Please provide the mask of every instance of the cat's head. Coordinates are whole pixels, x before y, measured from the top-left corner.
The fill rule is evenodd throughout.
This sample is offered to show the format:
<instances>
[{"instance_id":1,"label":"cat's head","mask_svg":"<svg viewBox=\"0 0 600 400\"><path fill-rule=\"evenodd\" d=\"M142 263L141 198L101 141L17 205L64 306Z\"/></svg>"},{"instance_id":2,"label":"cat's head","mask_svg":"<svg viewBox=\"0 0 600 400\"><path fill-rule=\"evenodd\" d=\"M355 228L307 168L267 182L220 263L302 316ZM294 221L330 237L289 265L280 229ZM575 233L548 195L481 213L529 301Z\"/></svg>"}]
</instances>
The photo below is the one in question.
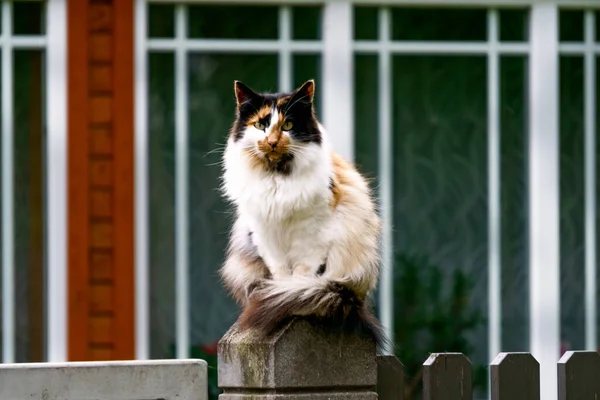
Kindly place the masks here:
<instances>
[{"instance_id":1,"label":"cat's head","mask_svg":"<svg viewBox=\"0 0 600 400\"><path fill-rule=\"evenodd\" d=\"M313 103L315 88L314 80L310 80L291 93L258 93L239 81L235 81L234 87L237 104L236 120L231 130L230 137L233 146L238 146L257 168L263 168L270 171L282 173L289 173L293 166L295 157L301 156L315 146L320 146L323 138L314 110Z\"/></svg>"}]
</instances>

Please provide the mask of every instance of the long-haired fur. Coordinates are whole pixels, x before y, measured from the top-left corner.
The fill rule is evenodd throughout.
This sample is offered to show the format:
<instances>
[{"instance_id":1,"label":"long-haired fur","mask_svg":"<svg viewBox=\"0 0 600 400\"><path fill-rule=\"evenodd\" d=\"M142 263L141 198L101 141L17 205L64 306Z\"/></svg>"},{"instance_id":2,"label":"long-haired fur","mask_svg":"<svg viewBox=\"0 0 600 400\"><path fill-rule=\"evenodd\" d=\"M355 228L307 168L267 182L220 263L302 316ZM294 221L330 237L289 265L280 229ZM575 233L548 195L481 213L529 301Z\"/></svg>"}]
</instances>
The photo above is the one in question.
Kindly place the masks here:
<instances>
[{"instance_id":1,"label":"long-haired fur","mask_svg":"<svg viewBox=\"0 0 600 400\"><path fill-rule=\"evenodd\" d=\"M380 346L383 342L383 334L379 323L370 310L368 299L361 298L351 287L349 282L336 281L318 278L299 277L290 279L284 279L277 281L265 280L252 294L238 321L240 328L245 329L253 329L266 336L270 335L291 318L298 316L306 317L329 329L369 336Z\"/></svg>"},{"instance_id":2,"label":"long-haired fur","mask_svg":"<svg viewBox=\"0 0 600 400\"><path fill-rule=\"evenodd\" d=\"M380 344L384 340L380 326L370 310L369 295L376 286L379 274L381 224L368 183L352 164L330 150L326 131L318 121L313 108L314 83L311 79L293 92L280 94L258 94L240 82L235 82L236 114L224 156L223 188L225 195L235 206L236 220L232 230L226 261L220 271L224 284L244 309L238 323L242 329L250 329L268 335L291 317L309 318L324 326L368 335Z\"/></svg>"}]
</instances>

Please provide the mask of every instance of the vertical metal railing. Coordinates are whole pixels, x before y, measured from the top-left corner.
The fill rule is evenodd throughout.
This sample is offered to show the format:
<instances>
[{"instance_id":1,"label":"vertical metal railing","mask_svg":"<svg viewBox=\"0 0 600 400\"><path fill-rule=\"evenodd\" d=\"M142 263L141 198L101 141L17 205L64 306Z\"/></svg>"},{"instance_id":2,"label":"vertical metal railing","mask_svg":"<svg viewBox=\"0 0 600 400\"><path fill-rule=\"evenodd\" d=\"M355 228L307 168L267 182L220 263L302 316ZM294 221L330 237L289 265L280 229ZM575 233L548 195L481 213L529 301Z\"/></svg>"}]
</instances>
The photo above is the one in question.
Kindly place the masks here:
<instances>
[{"instance_id":1,"label":"vertical metal railing","mask_svg":"<svg viewBox=\"0 0 600 400\"><path fill-rule=\"evenodd\" d=\"M350 160L354 160L354 96L355 98L353 68L354 62L353 39L353 6L352 1L346 0L324 1L322 22L323 42L311 42L322 48L322 70L321 83L317 87L322 103L322 121L328 133L332 146L341 156Z\"/></svg>"},{"instance_id":2,"label":"vertical metal railing","mask_svg":"<svg viewBox=\"0 0 600 400\"><path fill-rule=\"evenodd\" d=\"M48 0L46 18L47 57L46 68L46 95L52 95L51 101L46 100L47 129L46 146L46 211L47 218L46 247L47 317L47 360L51 362L63 362L67 360L67 18L66 14L67 0Z\"/></svg>"},{"instance_id":3,"label":"vertical metal railing","mask_svg":"<svg viewBox=\"0 0 600 400\"><path fill-rule=\"evenodd\" d=\"M148 67L147 32L147 10L148 4L146 0L136 0L135 29L135 177L135 330L135 355L137 359L150 359L150 305L149 288L150 284L149 269L149 168L148 109Z\"/></svg>"},{"instance_id":4,"label":"vertical metal railing","mask_svg":"<svg viewBox=\"0 0 600 400\"><path fill-rule=\"evenodd\" d=\"M176 268L175 272L176 282L176 352L177 358L187 358L189 353L189 249L189 203L188 154L189 141L188 132L188 77L187 54L184 44L186 39L187 5L177 5L175 11L176 41L178 45L175 54L175 111L176 115L175 124L176 160L175 173L176 177L175 190L175 218Z\"/></svg>"},{"instance_id":5,"label":"vertical metal railing","mask_svg":"<svg viewBox=\"0 0 600 400\"><path fill-rule=\"evenodd\" d=\"M391 12L389 8L381 8L379 12L379 39L381 46L378 57L379 66L378 81L379 138L378 143L378 168L380 192L380 206L383 225L382 243L383 261L381 268L381 280L379 291L381 311L380 315L382 326L389 339L388 348L383 349L384 354L393 354L393 269L394 265L393 258L393 238L392 233L393 211L393 149L392 108L393 100L392 93L392 56L389 49L391 30Z\"/></svg>"},{"instance_id":6,"label":"vertical metal railing","mask_svg":"<svg viewBox=\"0 0 600 400\"><path fill-rule=\"evenodd\" d=\"M597 108L596 103L596 69L595 32L596 24L594 10L587 10L585 14L585 29L584 80L584 99L585 103L584 110L585 132L584 148L585 160L585 270L585 340L586 350L597 350L597 336L596 275L596 264L597 260L596 247L596 119Z\"/></svg>"},{"instance_id":7,"label":"vertical metal railing","mask_svg":"<svg viewBox=\"0 0 600 400\"><path fill-rule=\"evenodd\" d=\"M488 44L489 48L487 57L488 71L487 75L488 97L488 155L488 282L488 301L489 325L488 332L489 360L493 360L500 351L501 341L501 229L500 202L500 122L499 113L500 95L499 91L500 85L500 63L498 47L499 41L499 15L498 10L488 10Z\"/></svg>"},{"instance_id":8,"label":"vertical metal railing","mask_svg":"<svg viewBox=\"0 0 600 400\"><path fill-rule=\"evenodd\" d=\"M293 75L292 54L290 48L290 43L292 39L292 23L291 8L288 6L283 6L279 8L279 42L280 44L278 62L279 62L278 69L278 90L284 92L292 91L293 81Z\"/></svg>"},{"instance_id":9,"label":"vertical metal railing","mask_svg":"<svg viewBox=\"0 0 600 400\"><path fill-rule=\"evenodd\" d=\"M15 282L14 276L15 272L14 257L14 196L13 168L14 162L13 141L13 51L11 39L12 31L12 2L6 1L2 3L2 91L1 95L2 105L2 233L2 289L3 333L2 337L3 349L3 363L10 363L15 361Z\"/></svg>"},{"instance_id":10,"label":"vertical metal railing","mask_svg":"<svg viewBox=\"0 0 600 400\"><path fill-rule=\"evenodd\" d=\"M559 152L558 95L559 91L558 40L558 6L554 3L539 2L532 6L530 20L529 97L528 188L529 238L529 298L530 350L540 364L541 399L556 399L557 391L556 362L559 355L560 341L560 265L559 251L560 247L559 216Z\"/></svg>"}]
</instances>

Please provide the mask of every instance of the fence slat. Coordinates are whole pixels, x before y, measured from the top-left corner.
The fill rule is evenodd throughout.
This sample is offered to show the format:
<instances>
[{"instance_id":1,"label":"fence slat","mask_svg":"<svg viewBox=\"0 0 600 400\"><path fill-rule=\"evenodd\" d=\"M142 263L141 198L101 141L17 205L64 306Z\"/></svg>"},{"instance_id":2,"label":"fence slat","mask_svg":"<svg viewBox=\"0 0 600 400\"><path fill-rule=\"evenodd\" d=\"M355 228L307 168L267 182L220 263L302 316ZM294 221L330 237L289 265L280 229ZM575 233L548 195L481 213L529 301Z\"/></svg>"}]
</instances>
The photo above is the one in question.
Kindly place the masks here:
<instances>
[{"instance_id":1,"label":"fence slat","mask_svg":"<svg viewBox=\"0 0 600 400\"><path fill-rule=\"evenodd\" d=\"M432 353L423 365L423 384L424 388L423 397L424 400L444 400L448 399L457 400L472 400L472 383L471 379L472 371L472 366L469 360L461 353Z\"/></svg>"},{"instance_id":2,"label":"fence slat","mask_svg":"<svg viewBox=\"0 0 600 400\"><path fill-rule=\"evenodd\" d=\"M600 354L595 351L567 351L561 358L558 363L558 386L559 400L596 399L600 399Z\"/></svg>"},{"instance_id":3,"label":"fence slat","mask_svg":"<svg viewBox=\"0 0 600 400\"><path fill-rule=\"evenodd\" d=\"M377 357L377 391L379 400L404 400L404 375L402 363L393 355L383 355Z\"/></svg>"},{"instance_id":4,"label":"fence slat","mask_svg":"<svg viewBox=\"0 0 600 400\"><path fill-rule=\"evenodd\" d=\"M538 361L529 353L500 353L493 361L490 366L491 384L491 396L492 400L540 400L540 369Z\"/></svg>"}]
</instances>

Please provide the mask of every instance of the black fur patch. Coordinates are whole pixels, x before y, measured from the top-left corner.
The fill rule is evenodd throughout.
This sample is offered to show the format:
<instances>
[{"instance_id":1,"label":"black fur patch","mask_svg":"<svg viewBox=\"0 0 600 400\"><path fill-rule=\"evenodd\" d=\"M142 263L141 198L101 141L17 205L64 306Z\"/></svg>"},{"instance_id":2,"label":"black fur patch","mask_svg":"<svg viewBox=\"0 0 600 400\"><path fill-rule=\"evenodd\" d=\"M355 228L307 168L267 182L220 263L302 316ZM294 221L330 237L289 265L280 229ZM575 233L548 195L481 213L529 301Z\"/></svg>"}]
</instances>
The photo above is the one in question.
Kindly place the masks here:
<instances>
[{"instance_id":1,"label":"black fur patch","mask_svg":"<svg viewBox=\"0 0 600 400\"><path fill-rule=\"evenodd\" d=\"M282 154L282 158L276 162L272 162L267 159L269 169L274 172L277 172L286 175L290 173L292 169L293 153L287 153L283 155Z\"/></svg>"},{"instance_id":2,"label":"black fur patch","mask_svg":"<svg viewBox=\"0 0 600 400\"><path fill-rule=\"evenodd\" d=\"M311 99L301 92L281 93L257 93L243 85L245 92L244 102L237 107L236 119L231 130L231 134L236 142L243 137L247 122L251 118L260 110L266 106L272 109L276 108L286 116L286 120L293 123L292 129L288 132L291 138L299 142L320 144L322 140L320 131L318 127L318 122ZM267 126L269 121L265 121Z\"/></svg>"}]
</instances>

